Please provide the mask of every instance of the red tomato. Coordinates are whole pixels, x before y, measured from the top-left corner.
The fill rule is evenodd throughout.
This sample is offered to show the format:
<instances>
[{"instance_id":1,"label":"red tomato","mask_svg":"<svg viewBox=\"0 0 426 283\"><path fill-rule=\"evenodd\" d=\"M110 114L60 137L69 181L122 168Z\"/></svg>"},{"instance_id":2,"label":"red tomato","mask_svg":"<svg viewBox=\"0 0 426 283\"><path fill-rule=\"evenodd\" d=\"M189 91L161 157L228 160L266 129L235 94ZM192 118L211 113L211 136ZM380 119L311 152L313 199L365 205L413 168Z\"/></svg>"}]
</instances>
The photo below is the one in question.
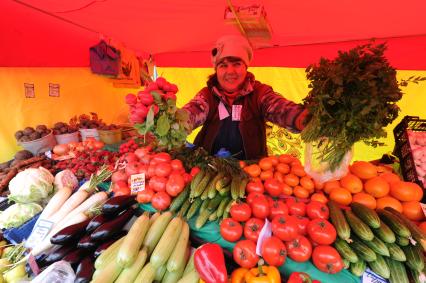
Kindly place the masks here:
<instances>
[{"instance_id":1,"label":"red tomato","mask_svg":"<svg viewBox=\"0 0 426 283\"><path fill-rule=\"evenodd\" d=\"M112 183L116 183L118 181L127 181L128 177L124 170L119 170L115 172L114 172L111 177L111 179Z\"/></svg>"},{"instance_id":2,"label":"red tomato","mask_svg":"<svg viewBox=\"0 0 426 283\"><path fill-rule=\"evenodd\" d=\"M150 154L147 154L139 158L140 159L140 163L144 164L149 165L152 157Z\"/></svg>"},{"instance_id":3,"label":"red tomato","mask_svg":"<svg viewBox=\"0 0 426 283\"><path fill-rule=\"evenodd\" d=\"M263 186L262 182L254 182L252 181L247 184L246 189L247 192L250 193L254 192L263 194L264 190L264 186Z\"/></svg>"},{"instance_id":4,"label":"red tomato","mask_svg":"<svg viewBox=\"0 0 426 283\"><path fill-rule=\"evenodd\" d=\"M170 163L164 162L160 163L158 163L155 167L155 175L157 176L164 177L168 177L172 171L172 167Z\"/></svg>"},{"instance_id":5,"label":"red tomato","mask_svg":"<svg viewBox=\"0 0 426 283\"><path fill-rule=\"evenodd\" d=\"M164 177L154 176L152 177L151 177L148 184L149 184L150 188L157 192L164 191L165 191L167 182L168 182L168 179Z\"/></svg>"},{"instance_id":6,"label":"red tomato","mask_svg":"<svg viewBox=\"0 0 426 283\"><path fill-rule=\"evenodd\" d=\"M154 162L160 163L164 162L169 163L171 161L171 157L169 153L163 152L162 152L155 154L152 158L153 161L154 159Z\"/></svg>"},{"instance_id":7,"label":"red tomato","mask_svg":"<svg viewBox=\"0 0 426 283\"><path fill-rule=\"evenodd\" d=\"M290 241L286 242L286 246L288 254L289 257L293 260L297 262L304 262L310 259L312 252L312 246L311 242L305 237L300 235Z\"/></svg>"},{"instance_id":8,"label":"red tomato","mask_svg":"<svg viewBox=\"0 0 426 283\"><path fill-rule=\"evenodd\" d=\"M233 219L239 222L244 222L250 219L252 211L251 210L250 206L246 203L242 202L238 202L238 203L232 205L230 209L230 214Z\"/></svg>"},{"instance_id":9,"label":"red tomato","mask_svg":"<svg viewBox=\"0 0 426 283\"><path fill-rule=\"evenodd\" d=\"M132 152L129 152L127 153L119 159L121 159L125 161L128 163L134 162L138 162L139 160L137 156L137 155Z\"/></svg>"},{"instance_id":10,"label":"red tomato","mask_svg":"<svg viewBox=\"0 0 426 283\"><path fill-rule=\"evenodd\" d=\"M343 269L343 262L341 258L339 253L333 247L329 246L321 246L321 245L314 248L312 255L312 259L315 266L320 270L327 273L333 274L338 272Z\"/></svg>"},{"instance_id":11,"label":"red tomato","mask_svg":"<svg viewBox=\"0 0 426 283\"><path fill-rule=\"evenodd\" d=\"M183 165L182 161L178 159L175 159L171 161L170 164L173 170L180 170L184 168Z\"/></svg>"},{"instance_id":12,"label":"red tomato","mask_svg":"<svg viewBox=\"0 0 426 283\"><path fill-rule=\"evenodd\" d=\"M190 183L193 177L188 173L184 173L183 176L185 183L186 184Z\"/></svg>"},{"instance_id":13,"label":"red tomato","mask_svg":"<svg viewBox=\"0 0 426 283\"><path fill-rule=\"evenodd\" d=\"M277 179L273 178L268 178L267 180L266 178L264 185L265 189L269 194L270 195L275 197L279 196L282 192L281 184Z\"/></svg>"},{"instance_id":14,"label":"red tomato","mask_svg":"<svg viewBox=\"0 0 426 283\"><path fill-rule=\"evenodd\" d=\"M275 216L280 215L288 215L288 208L286 204L281 200L273 200L271 204L270 205L270 212L269 219L273 219Z\"/></svg>"},{"instance_id":15,"label":"red tomato","mask_svg":"<svg viewBox=\"0 0 426 283\"><path fill-rule=\"evenodd\" d=\"M260 193L254 192L247 194L246 202L250 205L258 198L264 198L264 195Z\"/></svg>"},{"instance_id":16,"label":"red tomato","mask_svg":"<svg viewBox=\"0 0 426 283\"><path fill-rule=\"evenodd\" d=\"M269 204L267 199L264 195L260 195L260 193L251 204L252 212L253 216L260 219L264 219L268 217L270 213L270 211Z\"/></svg>"},{"instance_id":17,"label":"red tomato","mask_svg":"<svg viewBox=\"0 0 426 283\"><path fill-rule=\"evenodd\" d=\"M154 209L161 211L166 209L170 206L171 200L170 196L165 192L163 190L162 192L158 192L153 195L151 202Z\"/></svg>"},{"instance_id":18,"label":"red tomato","mask_svg":"<svg viewBox=\"0 0 426 283\"><path fill-rule=\"evenodd\" d=\"M261 249L262 251L262 256L265 261L270 265L275 266L277 267L283 265L286 259L287 253L287 252L285 244L277 237L273 236L272 236L268 238L267 238L263 241Z\"/></svg>"},{"instance_id":19,"label":"red tomato","mask_svg":"<svg viewBox=\"0 0 426 283\"><path fill-rule=\"evenodd\" d=\"M152 198L153 197L155 193L152 189L146 188L144 189L146 190L140 191L137 194L136 200L140 203L147 203L151 202Z\"/></svg>"},{"instance_id":20,"label":"red tomato","mask_svg":"<svg viewBox=\"0 0 426 283\"><path fill-rule=\"evenodd\" d=\"M234 242L238 241L241 237L243 233L243 229L240 223L236 221L231 218L224 218L220 225L220 233L222 237L226 240L230 242Z\"/></svg>"},{"instance_id":21,"label":"red tomato","mask_svg":"<svg viewBox=\"0 0 426 283\"><path fill-rule=\"evenodd\" d=\"M138 173L141 174L139 173L144 173L146 178L147 175L148 173L149 166L145 164L141 164L140 162L139 169Z\"/></svg>"},{"instance_id":22,"label":"red tomato","mask_svg":"<svg viewBox=\"0 0 426 283\"><path fill-rule=\"evenodd\" d=\"M305 217L298 215L292 215L294 216L289 216L295 219L298 227L298 233L301 235L306 235L307 233L307 227L310 221L307 217Z\"/></svg>"},{"instance_id":23,"label":"red tomato","mask_svg":"<svg viewBox=\"0 0 426 283\"><path fill-rule=\"evenodd\" d=\"M134 153L135 153L135 154L139 159L142 163L142 159L148 155L149 157L149 152L151 151L151 147L150 146L146 146L146 147L137 148ZM143 162L143 163L147 164L144 162ZM149 162L149 159L148 160Z\"/></svg>"},{"instance_id":24,"label":"red tomato","mask_svg":"<svg viewBox=\"0 0 426 283\"><path fill-rule=\"evenodd\" d=\"M233 250L233 255L234 261L242 267L247 268L252 268L256 266L259 259L258 255L256 253L256 245L253 241L249 240L242 240L238 242L237 243Z\"/></svg>"},{"instance_id":25,"label":"red tomato","mask_svg":"<svg viewBox=\"0 0 426 283\"><path fill-rule=\"evenodd\" d=\"M244 237L255 242L257 242L260 232L264 225L265 221L261 219L255 218L251 218L245 223L244 228Z\"/></svg>"},{"instance_id":26,"label":"red tomato","mask_svg":"<svg viewBox=\"0 0 426 283\"><path fill-rule=\"evenodd\" d=\"M126 195L126 196L131 194L131 192L130 188L126 185L125 187L118 187L114 189L113 190L114 196L119 196Z\"/></svg>"},{"instance_id":27,"label":"red tomato","mask_svg":"<svg viewBox=\"0 0 426 283\"><path fill-rule=\"evenodd\" d=\"M139 172L140 163L136 161L128 162L125 168L125 171L127 175L128 176L135 175L133 174L138 174Z\"/></svg>"},{"instance_id":28,"label":"red tomato","mask_svg":"<svg viewBox=\"0 0 426 283\"><path fill-rule=\"evenodd\" d=\"M293 202L290 201L290 203L287 202L287 205L289 209L289 214L292 215L296 215L305 216L306 214L306 204L298 200L297 200Z\"/></svg>"},{"instance_id":29,"label":"red tomato","mask_svg":"<svg viewBox=\"0 0 426 283\"><path fill-rule=\"evenodd\" d=\"M183 175L174 173L170 175L166 184L166 192L171 196L176 196L181 192L182 192L185 186L185 181Z\"/></svg>"},{"instance_id":30,"label":"red tomato","mask_svg":"<svg viewBox=\"0 0 426 283\"><path fill-rule=\"evenodd\" d=\"M156 175L155 172L156 165L154 165L150 163L148 166L148 169L146 173L146 179L149 179L155 176Z\"/></svg>"},{"instance_id":31,"label":"red tomato","mask_svg":"<svg viewBox=\"0 0 426 283\"><path fill-rule=\"evenodd\" d=\"M333 243L335 241L336 237L336 230L332 224L326 220L317 218L318 219L311 220L307 227L307 232L310 238L317 243L321 245L329 245Z\"/></svg>"},{"instance_id":32,"label":"red tomato","mask_svg":"<svg viewBox=\"0 0 426 283\"><path fill-rule=\"evenodd\" d=\"M329 216L329 210L326 204L316 201L311 201L306 207L306 212L307 216L311 219L315 219L318 218L325 219L327 220Z\"/></svg>"},{"instance_id":33,"label":"red tomato","mask_svg":"<svg viewBox=\"0 0 426 283\"><path fill-rule=\"evenodd\" d=\"M289 277L287 283L320 283L319 281L315 280L312 281L310 276L306 273L302 272L292 272ZM316 282L313 281L318 281Z\"/></svg>"},{"instance_id":34,"label":"red tomato","mask_svg":"<svg viewBox=\"0 0 426 283\"><path fill-rule=\"evenodd\" d=\"M272 221L272 231L273 235L278 237L279 238L284 241L289 241L296 237L298 234L298 227L295 219L288 216L278 215Z\"/></svg>"},{"instance_id":35,"label":"red tomato","mask_svg":"<svg viewBox=\"0 0 426 283\"><path fill-rule=\"evenodd\" d=\"M192 168L191 167L190 175L193 177L196 175L200 172L200 168L196 166Z\"/></svg>"}]
</instances>

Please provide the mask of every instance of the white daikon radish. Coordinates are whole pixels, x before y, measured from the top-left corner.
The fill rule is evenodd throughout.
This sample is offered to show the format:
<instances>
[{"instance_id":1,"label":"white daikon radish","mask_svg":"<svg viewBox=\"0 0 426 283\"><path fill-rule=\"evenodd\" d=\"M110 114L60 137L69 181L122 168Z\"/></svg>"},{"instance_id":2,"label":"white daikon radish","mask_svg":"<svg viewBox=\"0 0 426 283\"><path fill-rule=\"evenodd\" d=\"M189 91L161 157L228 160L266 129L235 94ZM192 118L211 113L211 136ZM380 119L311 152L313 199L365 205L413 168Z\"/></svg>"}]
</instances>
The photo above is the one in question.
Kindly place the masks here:
<instances>
[{"instance_id":1,"label":"white daikon radish","mask_svg":"<svg viewBox=\"0 0 426 283\"><path fill-rule=\"evenodd\" d=\"M56 192L50 200L40 215L38 219L38 221L42 219L47 220L55 213L61 208L71 195L73 190L72 188L68 187L63 187Z\"/></svg>"}]
</instances>

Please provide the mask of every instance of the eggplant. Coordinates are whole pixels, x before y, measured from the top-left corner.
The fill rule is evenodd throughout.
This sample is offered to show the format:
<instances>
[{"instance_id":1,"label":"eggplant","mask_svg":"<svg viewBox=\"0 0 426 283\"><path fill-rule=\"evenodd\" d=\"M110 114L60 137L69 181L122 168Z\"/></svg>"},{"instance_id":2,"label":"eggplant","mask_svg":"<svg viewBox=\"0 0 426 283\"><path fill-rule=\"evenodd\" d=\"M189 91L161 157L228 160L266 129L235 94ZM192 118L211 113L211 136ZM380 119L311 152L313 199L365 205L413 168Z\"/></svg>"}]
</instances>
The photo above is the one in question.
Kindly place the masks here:
<instances>
[{"instance_id":1,"label":"eggplant","mask_svg":"<svg viewBox=\"0 0 426 283\"><path fill-rule=\"evenodd\" d=\"M74 245L65 245L67 246L63 246L49 254L46 258L43 259L43 266L47 266L53 263L62 259L69 253L76 248L75 247Z\"/></svg>"},{"instance_id":2,"label":"eggplant","mask_svg":"<svg viewBox=\"0 0 426 283\"><path fill-rule=\"evenodd\" d=\"M90 252L86 250L80 249L75 249L71 251L68 254L63 257L63 260L66 261L71 264L72 267L75 272L76 270L76 269L81 260L89 254Z\"/></svg>"},{"instance_id":3,"label":"eggplant","mask_svg":"<svg viewBox=\"0 0 426 283\"><path fill-rule=\"evenodd\" d=\"M91 219L88 219L84 221L76 224L74 224L64 228L52 236L50 240L52 244L64 245L68 245L72 242L80 238L84 235L86 228L86 226L90 223Z\"/></svg>"},{"instance_id":4,"label":"eggplant","mask_svg":"<svg viewBox=\"0 0 426 283\"><path fill-rule=\"evenodd\" d=\"M132 208L130 208L119 215L112 220L103 224L94 231L90 236L92 240L97 241L103 241L111 238L120 232L125 225L131 218L134 214L135 213L135 209L131 207Z\"/></svg>"},{"instance_id":5,"label":"eggplant","mask_svg":"<svg viewBox=\"0 0 426 283\"><path fill-rule=\"evenodd\" d=\"M74 282L75 283L87 283L91 281L93 274L95 270L94 266L94 262L91 256L86 256L80 263L77 268L76 273L76 278Z\"/></svg>"},{"instance_id":6,"label":"eggplant","mask_svg":"<svg viewBox=\"0 0 426 283\"><path fill-rule=\"evenodd\" d=\"M111 220L111 217L109 217L104 214L100 214L91 219L86 228L86 232L89 233L93 232L94 230L103 224Z\"/></svg>"},{"instance_id":7,"label":"eggplant","mask_svg":"<svg viewBox=\"0 0 426 283\"><path fill-rule=\"evenodd\" d=\"M104 203L102 207L102 213L108 215L115 215L131 206L136 203L136 201L135 196L129 195L122 195L120 196L116 196L111 198Z\"/></svg>"},{"instance_id":8,"label":"eggplant","mask_svg":"<svg viewBox=\"0 0 426 283\"><path fill-rule=\"evenodd\" d=\"M87 250L94 250L98 245L98 243L97 243L91 239L90 234L88 234L86 235L80 239L80 240L77 244L77 248Z\"/></svg>"},{"instance_id":9,"label":"eggplant","mask_svg":"<svg viewBox=\"0 0 426 283\"><path fill-rule=\"evenodd\" d=\"M94 257L96 258L111 245L116 241L128 233L127 232L126 230L122 230L112 238L107 241L108 242L103 243L96 249L94 253Z\"/></svg>"}]
</instances>

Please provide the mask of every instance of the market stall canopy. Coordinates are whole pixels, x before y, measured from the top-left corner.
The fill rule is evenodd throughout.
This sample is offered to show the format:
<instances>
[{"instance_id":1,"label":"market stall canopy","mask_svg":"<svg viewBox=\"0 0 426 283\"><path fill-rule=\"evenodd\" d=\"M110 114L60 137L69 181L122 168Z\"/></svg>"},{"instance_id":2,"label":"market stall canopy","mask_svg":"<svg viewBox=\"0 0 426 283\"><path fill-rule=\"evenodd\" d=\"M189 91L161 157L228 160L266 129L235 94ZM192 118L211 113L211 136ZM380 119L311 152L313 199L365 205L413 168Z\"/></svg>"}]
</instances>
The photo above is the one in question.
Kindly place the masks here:
<instances>
[{"instance_id":1,"label":"market stall canopy","mask_svg":"<svg viewBox=\"0 0 426 283\"><path fill-rule=\"evenodd\" d=\"M236 26L225 22L224 13L229 1L221 0L126 0L1 0L0 5L0 66L7 67L80 67L89 65L89 47L96 44L102 37L123 43L128 48L142 54L152 53L158 66L211 67L208 53L217 38L225 34L240 33ZM345 50L369 39L374 38L387 41L389 47L386 55L393 66L399 69L426 70L426 1L422 0L399 1L395 0L369 0L347 1L336 0L322 1L285 1L271 0L241 1L233 0L233 5L257 3L264 6L267 14L267 19L273 31L269 47L256 50L253 66L305 67L311 63L317 62L321 56L331 57L337 54L337 50Z\"/></svg>"}]
</instances>

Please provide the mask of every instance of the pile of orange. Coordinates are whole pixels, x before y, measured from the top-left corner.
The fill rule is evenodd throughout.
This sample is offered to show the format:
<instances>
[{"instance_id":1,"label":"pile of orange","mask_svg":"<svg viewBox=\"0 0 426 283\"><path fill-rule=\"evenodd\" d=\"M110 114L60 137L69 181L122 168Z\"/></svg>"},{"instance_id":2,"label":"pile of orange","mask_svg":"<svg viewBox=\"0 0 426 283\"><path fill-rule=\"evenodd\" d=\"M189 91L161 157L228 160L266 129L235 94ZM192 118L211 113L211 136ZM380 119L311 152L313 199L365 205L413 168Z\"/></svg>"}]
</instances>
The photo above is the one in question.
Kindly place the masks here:
<instances>
[{"instance_id":1,"label":"pile of orange","mask_svg":"<svg viewBox=\"0 0 426 283\"><path fill-rule=\"evenodd\" d=\"M317 194L319 184L318 184L305 172L304 168L299 159L289 154L283 154L279 156L270 156L260 159L258 163L249 165L241 164L244 170L251 178L250 182L259 182L263 183L269 179L275 179L280 183L282 190L282 195L289 196L294 196L300 198L311 198L311 199L323 202L327 202L327 197L322 192Z\"/></svg>"},{"instance_id":2,"label":"pile of orange","mask_svg":"<svg viewBox=\"0 0 426 283\"><path fill-rule=\"evenodd\" d=\"M422 221L425 217L419 201L423 198L423 191L421 187L414 183L401 181L398 175L392 173L391 169L381 166L377 166L371 163L363 161L355 161L349 168L349 173L340 180L324 182L323 186L323 190L328 196L328 198L337 202L342 205L348 205L353 202L361 203L373 209L382 209L386 207L391 207L401 212L408 218L414 221Z\"/></svg>"}]
</instances>

